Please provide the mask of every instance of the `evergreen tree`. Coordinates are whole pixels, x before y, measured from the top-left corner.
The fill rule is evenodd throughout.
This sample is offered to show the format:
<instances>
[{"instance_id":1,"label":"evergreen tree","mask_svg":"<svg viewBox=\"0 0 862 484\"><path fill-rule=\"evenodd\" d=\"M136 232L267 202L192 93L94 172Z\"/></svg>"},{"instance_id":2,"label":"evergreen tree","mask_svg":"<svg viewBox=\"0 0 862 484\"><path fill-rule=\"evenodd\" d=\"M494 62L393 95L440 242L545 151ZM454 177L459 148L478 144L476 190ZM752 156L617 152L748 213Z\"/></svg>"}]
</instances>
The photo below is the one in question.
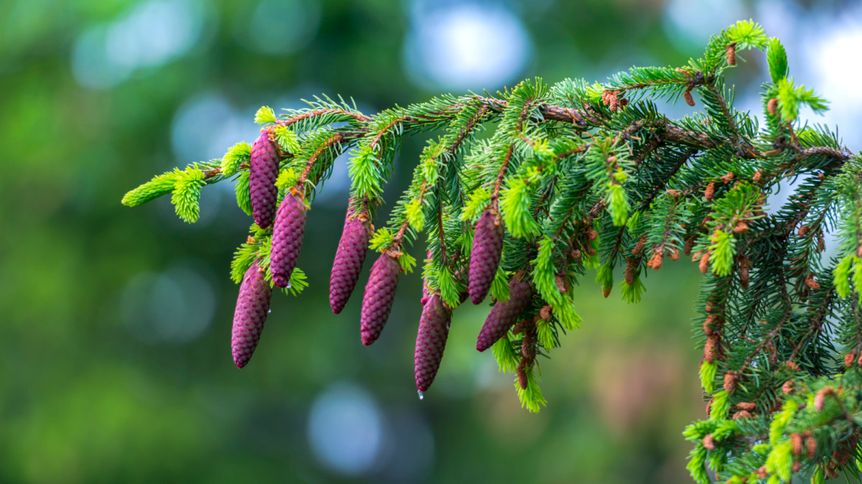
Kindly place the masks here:
<instances>
[{"instance_id":1,"label":"evergreen tree","mask_svg":"<svg viewBox=\"0 0 862 484\"><path fill-rule=\"evenodd\" d=\"M477 350L490 348L502 371L515 373L515 387L524 408L537 412L546 403L538 384L539 358L561 344L561 336L581 324L570 289L594 271L606 298L616 284L625 302L637 302L645 290L643 281L649 270L660 270L666 258L690 257L705 275L695 332L703 352L700 374L709 416L688 426L683 435L694 443L687 469L697 482L789 481L794 473L818 482L841 473L858 473L862 416L862 158L843 147L834 131L799 120L801 106L822 113L827 102L789 77L785 49L753 21L740 21L710 39L703 55L680 67L635 67L612 76L603 85L569 78L550 86L537 77L494 95L442 95L421 103L365 115L343 99L315 98L305 108L280 114L263 106L254 119L263 127L255 146L239 142L221 158L161 174L125 195L122 203L132 207L169 193L180 219L196 222L203 186L227 180L235 181L237 204L257 221L231 263L232 279L242 284L234 334L252 334L236 365L247 363L262 328L273 284L296 296L307 285L304 272L296 266L304 225L318 190L339 154L350 151L351 188L344 230L330 284L332 309L339 312L356 284L367 246L380 253L363 295L362 343L372 344L386 322L401 273L413 273L417 262L407 251L423 233L427 252L422 268L424 296L415 357L417 388L427 391L442 359L452 311L468 299L479 304L489 294L495 303L478 336ZM733 90L723 79L745 49L765 51L771 79L762 85L763 127L752 114L734 109ZM372 227L402 136L428 130L438 134L425 145L409 185L381 227ZM655 102L680 100L704 110L673 121L660 112ZM792 181L792 194L779 208L765 212L766 196ZM825 255L825 237L837 232L841 246L833 256Z\"/></svg>"}]
</instances>

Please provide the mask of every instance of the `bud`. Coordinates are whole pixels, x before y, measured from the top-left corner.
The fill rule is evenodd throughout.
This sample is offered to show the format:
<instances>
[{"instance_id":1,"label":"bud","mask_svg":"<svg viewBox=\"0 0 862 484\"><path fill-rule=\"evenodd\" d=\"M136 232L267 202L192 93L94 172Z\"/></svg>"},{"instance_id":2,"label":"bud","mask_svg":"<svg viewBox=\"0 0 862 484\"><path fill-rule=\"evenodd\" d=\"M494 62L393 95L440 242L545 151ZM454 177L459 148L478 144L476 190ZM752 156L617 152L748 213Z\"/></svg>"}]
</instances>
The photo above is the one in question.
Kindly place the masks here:
<instances>
[{"instance_id":1,"label":"bud","mask_svg":"<svg viewBox=\"0 0 862 484\"><path fill-rule=\"evenodd\" d=\"M525 360L521 360L517 368L517 376L520 388L526 390L529 382L527 373Z\"/></svg>"},{"instance_id":2,"label":"bud","mask_svg":"<svg viewBox=\"0 0 862 484\"><path fill-rule=\"evenodd\" d=\"M663 261L663 257L662 250L659 246L654 252L647 264L647 267L654 270L658 270L661 268Z\"/></svg>"},{"instance_id":3,"label":"bud","mask_svg":"<svg viewBox=\"0 0 862 484\"><path fill-rule=\"evenodd\" d=\"M792 447L792 452L795 457L801 455L803 446L803 439L801 434L795 432L790 435L790 439Z\"/></svg>"},{"instance_id":4,"label":"bud","mask_svg":"<svg viewBox=\"0 0 862 484\"><path fill-rule=\"evenodd\" d=\"M708 252L704 252L700 259L699 264L699 269L701 273L706 274L709 270L709 266L710 252L706 251Z\"/></svg>"},{"instance_id":5,"label":"bud","mask_svg":"<svg viewBox=\"0 0 862 484\"><path fill-rule=\"evenodd\" d=\"M329 290L329 304L333 313L338 314L342 311L349 299L357 283L366 256L370 230L367 222L361 217L353 217L352 211L348 209L341 236L336 252L331 271Z\"/></svg>"},{"instance_id":6,"label":"bud","mask_svg":"<svg viewBox=\"0 0 862 484\"><path fill-rule=\"evenodd\" d=\"M270 269L274 285L280 287L287 287L301 250L306 216L306 207L300 197L292 193L287 193L284 198L278 210L273 230L270 258Z\"/></svg>"},{"instance_id":7,"label":"bud","mask_svg":"<svg viewBox=\"0 0 862 484\"><path fill-rule=\"evenodd\" d=\"M793 392L794 388L794 382L791 380L787 380L782 386L782 393L787 394L789 394Z\"/></svg>"},{"instance_id":8,"label":"bud","mask_svg":"<svg viewBox=\"0 0 862 484\"><path fill-rule=\"evenodd\" d=\"M730 183L734 178L735 176L736 175L732 172L728 172L720 178L723 183L726 184Z\"/></svg>"},{"instance_id":9,"label":"bud","mask_svg":"<svg viewBox=\"0 0 862 484\"><path fill-rule=\"evenodd\" d=\"M815 290L820 289L820 285L816 280L813 274L809 274L805 279L804 282L810 289Z\"/></svg>"},{"instance_id":10,"label":"bud","mask_svg":"<svg viewBox=\"0 0 862 484\"><path fill-rule=\"evenodd\" d=\"M738 221L732 230L734 234L740 234L745 232L749 230L749 228L748 224L744 221Z\"/></svg>"},{"instance_id":11,"label":"bud","mask_svg":"<svg viewBox=\"0 0 862 484\"><path fill-rule=\"evenodd\" d=\"M713 199L715 191L715 184L714 182L710 182L706 187L704 191L704 198L706 201L710 201Z\"/></svg>"},{"instance_id":12,"label":"bud","mask_svg":"<svg viewBox=\"0 0 862 484\"><path fill-rule=\"evenodd\" d=\"M741 410L739 411L734 413L731 418L734 420L743 419L747 419L752 418L752 417L751 413L745 410Z\"/></svg>"},{"instance_id":13,"label":"bud","mask_svg":"<svg viewBox=\"0 0 862 484\"><path fill-rule=\"evenodd\" d=\"M812 436L808 435L805 440L806 451L809 459L813 459L815 457L817 449L817 443L816 439Z\"/></svg>"},{"instance_id":14,"label":"bud","mask_svg":"<svg viewBox=\"0 0 862 484\"><path fill-rule=\"evenodd\" d=\"M741 285L743 289L747 289L749 287L750 277L750 271L749 267L745 265L741 265L739 270L740 280Z\"/></svg>"},{"instance_id":15,"label":"bud","mask_svg":"<svg viewBox=\"0 0 862 484\"><path fill-rule=\"evenodd\" d=\"M762 173L760 170L756 170L752 177L752 181L755 183L760 183L760 182L762 178Z\"/></svg>"},{"instance_id":16,"label":"bud","mask_svg":"<svg viewBox=\"0 0 862 484\"><path fill-rule=\"evenodd\" d=\"M503 230L496 209L490 208L485 210L476 223L469 266L468 281L468 291L471 301L475 304L481 303L487 295L496 273L501 257L503 242Z\"/></svg>"},{"instance_id":17,"label":"bud","mask_svg":"<svg viewBox=\"0 0 862 484\"><path fill-rule=\"evenodd\" d=\"M844 366L848 368L852 366L856 363L856 356L855 352L850 352L845 355L844 360Z\"/></svg>"},{"instance_id":18,"label":"bud","mask_svg":"<svg viewBox=\"0 0 862 484\"><path fill-rule=\"evenodd\" d=\"M634 273L638 263L638 259L630 257L626 261L626 265L624 273L624 279L627 284L630 285L634 284L635 277Z\"/></svg>"},{"instance_id":19,"label":"bud","mask_svg":"<svg viewBox=\"0 0 862 484\"><path fill-rule=\"evenodd\" d=\"M770 115L775 116L777 113L777 109L778 99L776 98L770 98L767 104L767 110Z\"/></svg>"},{"instance_id":20,"label":"bud","mask_svg":"<svg viewBox=\"0 0 862 484\"><path fill-rule=\"evenodd\" d=\"M818 391L815 395L814 403L815 409L819 412L824 409L826 397L834 394L834 391L832 387L827 386Z\"/></svg>"},{"instance_id":21,"label":"bud","mask_svg":"<svg viewBox=\"0 0 862 484\"><path fill-rule=\"evenodd\" d=\"M384 252L378 258L372 267L364 290L361 312L361 340L363 345L367 346L376 341L388 319L394 301L398 277L401 270L398 261L389 254Z\"/></svg>"},{"instance_id":22,"label":"bud","mask_svg":"<svg viewBox=\"0 0 862 484\"><path fill-rule=\"evenodd\" d=\"M712 335L708 336L704 347L704 359L711 363L715 361L718 357L720 349L720 338L717 333Z\"/></svg>"},{"instance_id":23,"label":"bud","mask_svg":"<svg viewBox=\"0 0 862 484\"><path fill-rule=\"evenodd\" d=\"M691 89L687 89L684 93L684 98L686 103L690 106L695 106L695 102L691 93Z\"/></svg>"},{"instance_id":24,"label":"bud","mask_svg":"<svg viewBox=\"0 0 862 484\"><path fill-rule=\"evenodd\" d=\"M733 393L736 388L737 383L739 376L737 372L732 371L728 371L724 376L723 385L724 390L728 393Z\"/></svg>"},{"instance_id":25,"label":"bud","mask_svg":"<svg viewBox=\"0 0 862 484\"><path fill-rule=\"evenodd\" d=\"M514 277L509 284L510 298L506 301L497 301L492 308L477 338L477 351L484 351L505 335L508 330L517 322L519 316L529 307L532 297L532 289L529 283Z\"/></svg>"},{"instance_id":26,"label":"bud","mask_svg":"<svg viewBox=\"0 0 862 484\"><path fill-rule=\"evenodd\" d=\"M705 335L710 336L717 333L719 326L719 322L717 316L713 315L710 315L705 318L703 325L703 330Z\"/></svg>"},{"instance_id":27,"label":"bud","mask_svg":"<svg viewBox=\"0 0 862 484\"><path fill-rule=\"evenodd\" d=\"M269 311L271 295L271 289L265 278L263 270L259 267L259 263L257 259L246 271L241 284L235 310L232 327L231 347L232 355L235 365L239 368L244 367L251 358L259 341L260 335Z\"/></svg>"},{"instance_id":28,"label":"bud","mask_svg":"<svg viewBox=\"0 0 862 484\"><path fill-rule=\"evenodd\" d=\"M278 175L279 163L276 145L270 140L268 131L264 131L253 144L250 156L249 187L250 198L253 216L256 224L262 228L266 228L272 225L275 212L275 207L277 199L277 191L275 182Z\"/></svg>"},{"instance_id":29,"label":"bud","mask_svg":"<svg viewBox=\"0 0 862 484\"><path fill-rule=\"evenodd\" d=\"M424 392L431 386L441 363L448 335L451 320L452 312L443 302L439 294L432 294L424 306L420 318L414 354L414 374L416 386L419 391Z\"/></svg>"},{"instance_id":30,"label":"bud","mask_svg":"<svg viewBox=\"0 0 862 484\"><path fill-rule=\"evenodd\" d=\"M805 236L809 231L810 229L811 228L807 225L802 225L798 228L797 233L797 235L801 237Z\"/></svg>"},{"instance_id":31,"label":"bud","mask_svg":"<svg viewBox=\"0 0 862 484\"><path fill-rule=\"evenodd\" d=\"M740 402L735 405L739 410L754 411L756 408L756 404L753 402Z\"/></svg>"},{"instance_id":32,"label":"bud","mask_svg":"<svg viewBox=\"0 0 862 484\"><path fill-rule=\"evenodd\" d=\"M540 309L539 316L543 321L550 321L552 314L552 309L550 305L545 305Z\"/></svg>"},{"instance_id":33,"label":"bud","mask_svg":"<svg viewBox=\"0 0 862 484\"><path fill-rule=\"evenodd\" d=\"M713 435L712 434L708 434L703 438L702 442L704 447L708 450L714 450L715 448L715 440Z\"/></svg>"},{"instance_id":34,"label":"bud","mask_svg":"<svg viewBox=\"0 0 862 484\"><path fill-rule=\"evenodd\" d=\"M729 43L726 48L726 60L728 65L732 66L736 66L736 43Z\"/></svg>"}]
</instances>

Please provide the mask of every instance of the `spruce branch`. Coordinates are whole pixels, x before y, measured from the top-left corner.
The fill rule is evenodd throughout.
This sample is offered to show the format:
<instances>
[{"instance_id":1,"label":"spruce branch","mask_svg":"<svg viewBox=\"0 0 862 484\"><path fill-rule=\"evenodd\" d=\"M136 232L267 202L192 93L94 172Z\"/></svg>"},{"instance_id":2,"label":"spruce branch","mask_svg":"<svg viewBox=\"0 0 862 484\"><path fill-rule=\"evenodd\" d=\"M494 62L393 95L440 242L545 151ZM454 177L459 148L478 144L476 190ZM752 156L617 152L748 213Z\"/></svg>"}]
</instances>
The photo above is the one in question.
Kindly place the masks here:
<instances>
[{"instance_id":1,"label":"spruce branch","mask_svg":"<svg viewBox=\"0 0 862 484\"><path fill-rule=\"evenodd\" d=\"M597 84L570 78L549 86L536 77L494 94L441 95L424 102L389 108L375 114L360 113L353 102L321 96L280 114L265 106L254 116L263 131L256 144L238 143L220 160L196 163L157 176L126 194L121 203L134 207L169 193L178 215L190 223L198 219L200 194L207 185L234 180L238 206L258 220L231 262L231 278L242 286L235 326L234 357L240 367L249 361L261 330L273 283L296 295L308 284L304 273L295 267L307 214L338 156L349 151L350 199L330 285L330 306L340 313L358 281L367 246L379 252L363 297L361 340L370 345L384 328L401 274L414 269L410 247L424 234L423 299L414 359L417 390L427 392L438 372L453 312L468 298L478 305L490 294L495 301L476 342L479 350L490 348L502 371L516 373L515 390L523 407L536 412L547 403L539 385L539 363L580 324L571 289L595 271L605 297L619 284L624 301L637 302L645 292L644 278L686 253L704 274L695 342L703 352L698 374L709 406L708 416L688 426L683 435L694 444L687 468L697 482L787 481L795 475L821 477L851 472L862 431L862 274L862 159L842 145L835 131L799 120L802 105L821 113L827 101L789 77L786 49L753 21L739 21L711 38L703 54L681 66L634 67ZM765 52L771 76L760 91L766 122L736 108L726 75L750 49ZM413 171L411 183L390 209L387 223L374 231L371 222L383 199L401 141L408 135L432 133ZM688 116L671 120L654 102L681 100L694 108ZM766 211L767 196L794 179L793 192L777 210ZM826 235L838 233L838 252L824 256ZM622 282L615 283L617 268L624 268ZM274 225L267 217L280 204Z\"/></svg>"}]
</instances>

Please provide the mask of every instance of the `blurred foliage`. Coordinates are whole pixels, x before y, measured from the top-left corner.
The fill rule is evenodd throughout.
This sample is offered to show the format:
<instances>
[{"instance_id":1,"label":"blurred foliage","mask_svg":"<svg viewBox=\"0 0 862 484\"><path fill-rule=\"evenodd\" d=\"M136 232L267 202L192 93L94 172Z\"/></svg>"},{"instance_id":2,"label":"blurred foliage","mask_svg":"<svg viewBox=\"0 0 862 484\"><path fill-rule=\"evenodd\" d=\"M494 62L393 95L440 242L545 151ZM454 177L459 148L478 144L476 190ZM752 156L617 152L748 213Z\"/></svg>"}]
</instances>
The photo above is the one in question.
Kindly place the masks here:
<instances>
[{"instance_id":1,"label":"blurred foliage","mask_svg":"<svg viewBox=\"0 0 862 484\"><path fill-rule=\"evenodd\" d=\"M245 233L247 218L228 201L233 193L205 193L200 224L191 227L174 220L167 199L132 213L119 204L123 192L158 171L195 160L179 159L170 146L177 112L190 97L217 92L244 113L251 127L255 107L323 92L353 96L361 105L373 107L424 99L429 93L405 74L402 44L410 27L410 2L330 0L295 4L319 11L319 25L308 41L292 52L275 54L254 50L247 41L253 8L226 0L200 3L202 33L188 51L164 63L138 69L109 88L81 87L70 61L82 33L125 15L136 3L122 0L11 0L0 17L0 163L5 174L0 196L0 309L0 482L143 482L321 481L344 478L316 458L307 438L307 422L312 402L334 382L350 381L370 392L384 419L387 447L365 476L376 481L686 482L684 459L689 446L678 433L685 423L703 414L689 335L692 306L699 279L694 266L680 263L652 277L642 305L601 300L599 287L579 287L576 300L584 322L551 361L541 363L550 405L538 416L521 412L509 378L496 374L493 358L475 352L471 341L483 317L481 308L456 313L448 352L433 393L420 403L413 390L411 357L420 290L414 277L402 284L387 333L372 350L359 345L357 296L338 320L327 313L325 287L346 199L319 208L306 230L306 250L299 262L311 280L306 304L277 297L264 341L252 365L240 372L232 366L228 346L235 287L226 278L235 241ZM695 41L687 51L668 38L662 1L523 2L507 4L522 18L534 47L522 77L539 73L551 82L567 76L599 77L632 63L679 64L700 47ZM201 292L180 284L152 289L132 283L144 274L167 275L178 266L199 275ZM200 333L176 330L177 315L206 324ZM416 425L433 435L433 447L420 445ZM218 130L223 119L205 119L201 131ZM418 157L418 141L405 147L402 157ZM222 210L217 226L206 214ZM407 183L407 173L399 173L398 191Z\"/></svg>"}]
</instances>

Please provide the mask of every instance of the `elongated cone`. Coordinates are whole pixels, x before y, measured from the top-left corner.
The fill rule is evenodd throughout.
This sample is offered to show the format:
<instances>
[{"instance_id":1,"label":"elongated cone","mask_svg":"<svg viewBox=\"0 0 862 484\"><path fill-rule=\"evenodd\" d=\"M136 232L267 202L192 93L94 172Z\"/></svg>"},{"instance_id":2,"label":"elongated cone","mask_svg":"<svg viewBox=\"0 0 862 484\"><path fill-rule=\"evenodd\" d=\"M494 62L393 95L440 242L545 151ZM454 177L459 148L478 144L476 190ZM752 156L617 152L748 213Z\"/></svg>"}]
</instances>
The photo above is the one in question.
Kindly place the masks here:
<instances>
[{"instance_id":1,"label":"elongated cone","mask_svg":"<svg viewBox=\"0 0 862 484\"><path fill-rule=\"evenodd\" d=\"M250 157L249 190L253 217L258 226L265 229L272 224L276 209L277 191L275 184L279 166L276 146L269 138L267 132L263 132L253 144Z\"/></svg>"},{"instance_id":2,"label":"elongated cone","mask_svg":"<svg viewBox=\"0 0 862 484\"><path fill-rule=\"evenodd\" d=\"M364 292L361 311L361 340L363 345L367 346L376 341L388 319L394 299L400 268L398 261L387 253L382 253L372 267Z\"/></svg>"},{"instance_id":3,"label":"elongated cone","mask_svg":"<svg viewBox=\"0 0 862 484\"><path fill-rule=\"evenodd\" d=\"M329 292L329 303L333 314L339 314L347 303L357 283L366 256L369 239L370 229L367 221L352 216L351 210L348 211L331 270Z\"/></svg>"},{"instance_id":4,"label":"elongated cone","mask_svg":"<svg viewBox=\"0 0 862 484\"><path fill-rule=\"evenodd\" d=\"M235 365L239 368L244 367L251 358L259 341L260 335L269 311L271 295L271 288L265 279L263 270L259 266L259 261L255 261L247 270L241 284L235 310L232 327L231 347L232 355Z\"/></svg>"},{"instance_id":5,"label":"elongated cone","mask_svg":"<svg viewBox=\"0 0 862 484\"><path fill-rule=\"evenodd\" d=\"M498 301L492 308L477 338L477 351L483 351L490 347L508 331L517 321L519 317L529 306L532 296L532 289L529 283L513 277L509 285L510 298L502 302Z\"/></svg>"},{"instance_id":6,"label":"elongated cone","mask_svg":"<svg viewBox=\"0 0 862 484\"><path fill-rule=\"evenodd\" d=\"M414 354L414 372L416 387L421 392L427 391L434 379L441 363L448 335L451 320L452 312L443 302L439 294L431 294L424 305L419 324Z\"/></svg>"},{"instance_id":7,"label":"elongated cone","mask_svg":"<svg viewBox=\"0 0 862 484\"><path fill-rule=\"evenodd\" d=\"M287 287L301 250L306 216L306 207L300 197L292 193L287 193L284 198L278 210L273 231L270 258L270 269L274 284L279 287Z\"/></svg>"},{"instance_id":8,"label":"elongated cone","mask_svg":"<svg viewBox=\"0 0 862 484\"><path fill-rule=\"evenodd\" d=\"M501 256L503 240L503 229L496 211L489 208L483 212L476 224L469 266L468 281L468 291L471 301L475 304L481 303L486 296L494 279Z\"/></svg>"}]
</instances>

